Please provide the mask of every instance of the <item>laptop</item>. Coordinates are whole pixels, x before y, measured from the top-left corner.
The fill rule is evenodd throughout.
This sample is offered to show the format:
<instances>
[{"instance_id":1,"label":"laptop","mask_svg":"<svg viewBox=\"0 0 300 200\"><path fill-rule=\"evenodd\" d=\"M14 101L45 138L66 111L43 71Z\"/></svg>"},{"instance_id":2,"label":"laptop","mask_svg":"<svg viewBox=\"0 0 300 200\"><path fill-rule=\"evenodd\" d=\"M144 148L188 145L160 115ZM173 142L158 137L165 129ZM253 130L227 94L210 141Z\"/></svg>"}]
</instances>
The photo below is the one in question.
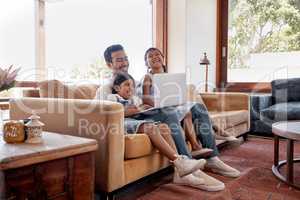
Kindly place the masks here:
<instances>
[{"instance_id":1,"label":"laptop","mask_svg":"<svg viewBox=\"0 0 300 200\"><path fill-rule=\"evenodd\" d=\"M162 108L167 107L185 104L187 101L187 91L186 74L184 73L178 73L174 74L168 73L162 73L160 74L155 74L153 75L152 84L154 88L154 107L151 108L140 112L141 113L147 113L147 112Z\"/></svg>"}]
</instances>

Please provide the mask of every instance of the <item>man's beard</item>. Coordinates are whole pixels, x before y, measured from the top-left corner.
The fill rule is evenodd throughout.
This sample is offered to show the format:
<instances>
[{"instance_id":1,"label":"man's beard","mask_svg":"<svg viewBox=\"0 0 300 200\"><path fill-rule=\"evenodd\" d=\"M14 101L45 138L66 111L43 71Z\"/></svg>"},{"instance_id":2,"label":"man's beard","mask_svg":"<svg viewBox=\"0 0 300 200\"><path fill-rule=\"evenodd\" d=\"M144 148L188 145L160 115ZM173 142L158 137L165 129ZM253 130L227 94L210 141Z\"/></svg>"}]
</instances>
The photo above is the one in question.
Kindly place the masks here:
<instances>
[{"instance_id":1,"label":"man's beard","mask_svg":"<svg viewBox=\"0 0 300 200\"><path fill-rule=\"evenodd\" d=\"M128 70L129 66L121 66L119 70L120 71L127 73L128 73Z\"/></svg>"}]
</instances>

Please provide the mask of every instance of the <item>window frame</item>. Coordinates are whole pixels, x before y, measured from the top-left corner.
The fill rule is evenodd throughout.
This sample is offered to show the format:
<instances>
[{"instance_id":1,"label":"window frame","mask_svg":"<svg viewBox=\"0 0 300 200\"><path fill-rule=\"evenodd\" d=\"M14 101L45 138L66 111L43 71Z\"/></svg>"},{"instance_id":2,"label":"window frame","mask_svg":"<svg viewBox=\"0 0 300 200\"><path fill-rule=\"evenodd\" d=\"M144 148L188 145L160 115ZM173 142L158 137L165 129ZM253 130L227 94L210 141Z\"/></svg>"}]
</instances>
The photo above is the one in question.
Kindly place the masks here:
<instances>
[{"instance_id":1,"label":"window frame","mask_svg":"<svg viewBox=\"0 0 300 200\"><path fill-rule=\"evenodd\" d=\"M38 82L41 81L46 80L46 63L45 48L46 48L45 43L45 30L44 26L45 12L45 0L37 0L35 4L35 33L36 49L35 53L36 67L37 76L36 81L17 81L16 87L31 87L35 88L38 87ZM153 23L153 38L152 40L153 46L158 48L162 51L165 56L165 61L167 64L167 26L168 16L167 12L168 0L148 0L152 3ZM44 71L45 73L39 73Z\"/></svg>"},{"instance_id":2,"label":"window frame","mask_svg":"<svg viewBox=\"0 0 300 200\"><path fill-rule=\"evenodd\" d=\"M154 46L161 50L164 55L165 59L165 63L168 67L167 63L168 59L167 60L168 52L167 44L168 40L168 28L167 24L168 20L168 0L152 0L153 10L153 42ZM168 70L167 68L166 71Z\"/></svg>"},{"instance_id":3,"label":"window frame","mask_svg":"<svg viewBox=\"0 0 300 200\"><path fill-rule=\"evenodd\" d=\"M228 55L228 30L229 4L229 0L217 0L217 40L216 45L217 43L216 50L217 50L216 55L216 85L218 91L239 92L250 92L265 93L271 91L271 84L268 82L228 82L227 75L228 65L227 67Z\"/></svg>"}]
</instances>

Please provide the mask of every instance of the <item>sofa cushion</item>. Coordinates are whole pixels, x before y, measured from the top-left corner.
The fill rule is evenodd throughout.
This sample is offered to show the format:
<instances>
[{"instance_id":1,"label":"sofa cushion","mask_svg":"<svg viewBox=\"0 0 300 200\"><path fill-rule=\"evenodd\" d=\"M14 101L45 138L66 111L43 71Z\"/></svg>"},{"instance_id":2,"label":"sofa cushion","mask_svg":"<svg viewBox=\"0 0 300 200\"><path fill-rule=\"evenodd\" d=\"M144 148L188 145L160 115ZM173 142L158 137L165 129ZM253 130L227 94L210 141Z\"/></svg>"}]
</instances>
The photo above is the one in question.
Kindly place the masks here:
<instances>
[{"instance_id":1,"label":"sofa cushion","mask_svg":"<svg viewBox=\"0 0 300 200\"><path fill-rule=\"evenodd\" d=\"M161 154L157 152L153 153L153 154L141 157L141 158L125 160L124 163L125 182L126 184L131 183L143 177L145 177L158 171L169 166L170 164L169 160L164 156Z\"/></svg>"},{"instance_id":2,"label":"sofa cushion","mask_svg":"<svg viewBox=\"0 0 300 200\"><path fill-rule=\"evenodd\" d=\"M223 130L224 130L243 123L248 122L249 118L249 112L246 110L240 110L236 111L232 111L214 112L210 112L210 116L212 120L214 125Z\"/></svg>"},{"instance_id":3,"label":"sofa cushion","mask_svg":"<svg viewBox=\"0 0 300 200\"><path fill-rule=\"evenodd\" d=\"M271 82L272 90L272 96L275 104L276 103L282 103L294 101L300 101L300 78L293 78L289 79L281 79L275 80Z\"/></svg>"},{"instance_id":4,"label":"sofa cushion","mask_svg":"<svg viewBox=\"0 0 300 200\"><path fill-rule=\"evenodd\" d=\"M249 129L248 124L249 123L243 123L238 125L237 125L233 127L229 128L225 130L223 131L225 131L227 135L229 135L237 137L247 132L248 132Z\"/></svg>"},{"instance_id":5,"label":"sofa cushion","mask_svg":"<svg viewBox=\"0 0 300 200\"><path fill-rule=\"evenodd\" d=\"M40 97L40 94L38 89L26 89L22 90L23 93L23 97L27 97L38 98Z\"/></svg>"},{"instance_id":6,"label":"sofa cushion","mask_svg":"<svg viewBox=\"0 0 300 200\"><path fill-rule=\"evenodd\" d=\"M92 99L95 97L97 89L98 89L98 85L94 84L90 84L72 85L66 85L61 82L57 80L47 80L49 81L44 81L39 83L40 93L40 97L45 98L55 98L76 99Z\"/></svg>"},{"instance_id":7,"label":"sofa cushion","mask_svg":"<svg viewBox=\"0 0 300 200\"><path fill-rule=\"evenodd\" d=\"M141 157L152 154L154 152L154 148L149 138L146 134L128 134L126 135L125 136L125 160L130 159L138 158Z\"/></svg>"},{"instance_id":8,"label":"sofa cushion","mask_svg":"<svg viewBox=\"0 0 300 200\"><path fill-rule=\"evenodd\" d=\"M260 119L260 111L271 106L272 106L272 98L271 94L254 94L250 96L250 109L251 121L258 120Z\"/></svg>"},{"instance_id":9,"label":"sofa cushion","mask_svg":"<svg viewBox=\"0 0 300 200\"><path fill-rule=\"evenodd\" d=\"M40 91L40 97L45 98L66 98L67 96L68 90L67 86L66 86L61 82L57 80L50 80L48 81L43 81L38 84Z\"/></svg>"},{"instance_id":10,"label":"sofa cushion","mask_svg":"<svg viewBox=\"0 0 300 200\"><path fill-rule=\"evenodd\" d=\"M145 134L139 133L141 134L129 134L125 135L125 160L133 159L142 157L150 155L155 153L159 151L158 150L154 148L154 147L151 142L149 137ZM187 140L187 146L190 151L192 150L191 145Z\"/></svg>"},{"instance_id":11,"label":"sofa cushion","mask_svg":"<svg viewBox=\"0 0 300 200\"><path fill-rule=\"evenodd\" d=\"M188 84L187 87L187 97L188 101L195 102L197 102L201 104L205 105L201 96L200 96L198 91L195 85L191 84Z\"/></svg>"},{"instance_id":12,"label":"sofa cushion","mask_svg":"<svg viewBox=\"0 0 300 200\"><path fill-rule=\"evenodd\" d=\"M276 104L272 106L262 110L260 114L261 114L261 119L264 120L273 120L277 121L292 120L299 120L300 118L300 101L298 102L294 102L282 103Z\"/></svg>"},{"instance_id":13,"label":"sofa cushion","mask_svg":"<svg viewBox=\"0 0 300 200\"><path fill-rule=\"evenodd\" d=\"M74 99L94 99L96 95L96 92L99 86L95 84L80 84L82 85L78 85L70 86L72 89L74 93Z\"/></svg>"}]
</instances>

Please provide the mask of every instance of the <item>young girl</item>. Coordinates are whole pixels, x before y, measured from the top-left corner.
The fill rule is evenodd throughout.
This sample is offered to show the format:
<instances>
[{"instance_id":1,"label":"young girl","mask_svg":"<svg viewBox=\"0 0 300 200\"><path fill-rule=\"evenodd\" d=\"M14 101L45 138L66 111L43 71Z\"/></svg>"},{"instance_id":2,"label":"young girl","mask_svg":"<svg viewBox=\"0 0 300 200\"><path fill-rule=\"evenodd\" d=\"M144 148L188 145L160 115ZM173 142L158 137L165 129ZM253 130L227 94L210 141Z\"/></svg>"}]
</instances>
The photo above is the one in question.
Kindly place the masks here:
<instances>
[{"instance_id":1,"label":"young girl","mask_svg":"<svg viewBox=\"0 0 300 200\"><path fill-rule=\"evenodd\" d=\"M142 116L139 112L149 107L143 103L141 99L134 95L135 93L135 83L133 78L129 74L125 73L119 73L114 76L112 87L112 94L108 96L108 100L120 103L124 105L125 113L125 129L128 134L139 133L146 133L149 137L153 145L164 155L173 163L179 176L184 176L192 173L200 168L204 167L206 162L204 159L196 160L187 158L186 156L178 155L174 142L171 136L169 127L165 124L161 124L155 123L151 120L146 118L146 116ZM201 184L199 179L195 179L196 184Z\"/></svg>"},{"instance_id":2,"label":"young girl","mask_svg":"<svg viewBox=\"0 0 300 200\"><path fill-rule=\"evenodd\" d=\"M148 68L148 74L146 74L142 82L142 93L143 103L153 106L154 102L153 101L153 93L154 93L152 85L152 75L159 73L165 73L166 69L163 63L163 55L159 49L155 48L151 48L146 51L144 59L145 63ZM183 126L186 136L186 137L191 144L192 148L193 154L204 154L212 151L209 149L202 149L202 146L198 142L195 131L192 119L192 114L190 111L195 104L191 102L184 106L178 106L177 111L180 119L182 119ZM230 141L234 141L237 139L232 136L226 136L223 132L222 137L220 135L216 135L216 138L218 138ZM217 133L221 132L219 129Z\"/></svg>"}]
</instances>

